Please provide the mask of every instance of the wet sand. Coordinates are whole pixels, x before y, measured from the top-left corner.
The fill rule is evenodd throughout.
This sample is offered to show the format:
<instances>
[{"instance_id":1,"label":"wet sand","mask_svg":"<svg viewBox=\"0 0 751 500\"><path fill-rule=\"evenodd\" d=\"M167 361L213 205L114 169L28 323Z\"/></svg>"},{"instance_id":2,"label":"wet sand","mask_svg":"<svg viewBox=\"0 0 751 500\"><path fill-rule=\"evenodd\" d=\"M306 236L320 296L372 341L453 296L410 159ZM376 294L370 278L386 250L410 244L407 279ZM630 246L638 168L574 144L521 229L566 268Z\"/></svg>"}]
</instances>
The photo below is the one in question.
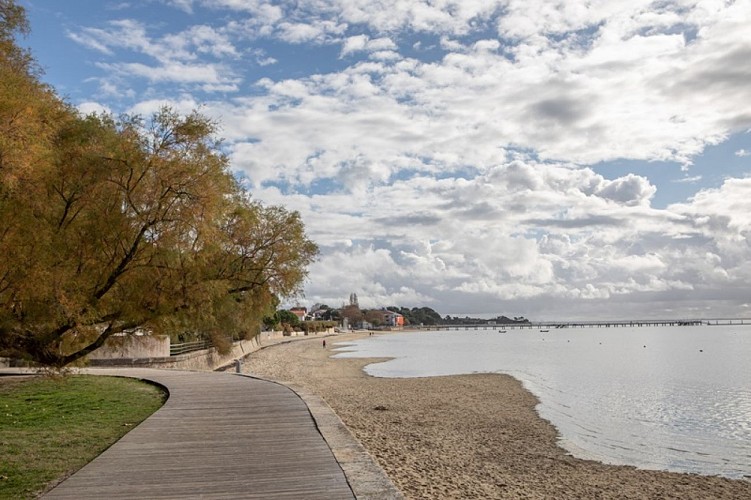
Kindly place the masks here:
<instances>
[{"instance_id":1,"label":"wet sand","mask_svg":"<svg viewBox=\"0 0 751 500\"><path fill-rule=\"evenodd\" d=\"M556 444L557 432L551 424L538 416L535 410L538 400L515 379L506 375L484 374L412 379L386 379L370 377L361 370L374 359L330 359L335 342L353 339L352 334L327 338L327 348L322 348L322 339L303 340L273 346L252 354L245 363L245 371L258 376L302 385L326 400L355 436L376 459L399 489L410 499L571 498L604 498L751 499L751 481L656 471L646 471L624 466L613 466L572 457Z\"/></svg>"}]
</instances>

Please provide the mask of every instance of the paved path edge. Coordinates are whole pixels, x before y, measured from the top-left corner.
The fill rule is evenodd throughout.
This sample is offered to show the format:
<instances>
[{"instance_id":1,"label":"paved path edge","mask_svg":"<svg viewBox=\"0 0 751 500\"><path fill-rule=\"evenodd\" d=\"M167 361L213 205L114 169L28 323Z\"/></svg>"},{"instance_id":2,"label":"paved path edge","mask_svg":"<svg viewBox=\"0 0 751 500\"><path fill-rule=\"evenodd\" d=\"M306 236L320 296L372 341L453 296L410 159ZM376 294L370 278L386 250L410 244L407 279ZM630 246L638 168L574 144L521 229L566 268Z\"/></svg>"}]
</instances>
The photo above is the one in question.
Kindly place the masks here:
<instances>
[{"instance_id":1,"label":"paved path edge","mask_svg":"<svg viewBox=\"0 0 751 500\"><path fill-rule=\"evenodd\" d=\"M352 434L336 413L331 408L324 399L305 388L297 384L245 374L236 375L277 383L291 389L306 405L321 434L339 463L356 498L364 500L404 500L404 496L397 488L372 456Z\"/></svg>"}]
</instances>

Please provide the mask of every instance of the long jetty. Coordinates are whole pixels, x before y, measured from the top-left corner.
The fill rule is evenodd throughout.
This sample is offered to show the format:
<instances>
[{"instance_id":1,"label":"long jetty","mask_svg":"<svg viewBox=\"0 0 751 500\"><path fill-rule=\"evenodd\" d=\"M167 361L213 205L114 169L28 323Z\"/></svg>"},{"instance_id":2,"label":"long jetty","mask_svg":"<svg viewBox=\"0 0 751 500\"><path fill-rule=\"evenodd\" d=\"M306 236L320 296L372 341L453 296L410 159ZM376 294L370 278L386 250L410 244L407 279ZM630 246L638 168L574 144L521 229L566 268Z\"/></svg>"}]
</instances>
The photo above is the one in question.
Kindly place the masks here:
<instances>
[{"instance_id":1,"label":"long jetty","mask_svg":"<svg viewBox=\"0 0 751 500\"><path fill-rule=\"evenodd\" d=\"M655 320L632 320L604 321L600 320L590 321L559 321L496 323L490 321L486 323L456 324L428 325L410 325L407 329L428 330L481 330L550 329L573 328L600 328L674 326L708 326L751 325L751 318L714 318L710 319L677 319Z\"/></svg>"}]
</instances>

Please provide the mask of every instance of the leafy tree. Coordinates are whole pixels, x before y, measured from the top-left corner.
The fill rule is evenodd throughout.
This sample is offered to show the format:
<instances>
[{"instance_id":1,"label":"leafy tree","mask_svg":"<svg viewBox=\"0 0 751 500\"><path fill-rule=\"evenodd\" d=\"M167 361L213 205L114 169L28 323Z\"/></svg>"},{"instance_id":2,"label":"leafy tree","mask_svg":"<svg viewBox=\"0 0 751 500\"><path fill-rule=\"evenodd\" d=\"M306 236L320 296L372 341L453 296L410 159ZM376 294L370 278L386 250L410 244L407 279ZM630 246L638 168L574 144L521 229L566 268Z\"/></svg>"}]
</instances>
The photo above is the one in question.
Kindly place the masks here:
<instances>
[{"instance_id":1,"label":"leafy tree","mask_svg":"<svg viewBox=\"0 0 751 500\"><path fill-rule=\"evenodd\" d=\"M341 321L342 318L340 310L331 308L330 306L323 304L316 309L323 312L320 315L320 319L326 321L335 323Z\"/></svg>"},{"instance_id":2,"label":"leafy tree","mask_svg":"<svg viewBox=\"0 0 751 500\"><path fill-rule=\"evenodd\" d=\"M341 317L347 319L350 326L354 325L362 321L364 316L358 305L348 305L341 309L340 313Z\"/></svg>"},{"instance_id":3,"label":"leafy tree","mask_svg":"<svg viewBox=\"0 0 751 500\"><path fill-rule=\"evenodd\" d=\"M413 324L437 325L442 323L442 319L440 315L435 311L431 308L427 307L420 308L412 308L411 313L413 320Z\"/></svg>"},{"instance_id":4,"label":"leafy tree","mask_svg":"<svg viewBox=\"0 0 751 500\"><path fill-rule=\"evenodd\" d=\"M419 308L415 307L411 309L403 307L397 307L393 306L386 309L401 314L405 320L405 324L420 325L420 324L429 325L435 325L440 324L444 321L437 312L428 307Z\"/></svg>"},{"instance_id":5,"label":"leafy tree","mask_svg":"<svg viewBox=\"0 0 751 500\"><path fill-rule=\"evenodd\" d=\"M38 81L27 54L14 46L12 33L26 28L22 10L9 0L0 0L0 54L4 70L0 74L0 256L0 352L20 356L48 365L64 366L90 353L115 334L139 328L161 333L192 332L197 336L209 337L220 347L230 339L250 336L257 331L264 312L275 309L278 298L298 293L318 247L307 238L299 213L253 202L231 174L214 138L215 124L196 112L186 117L164 108L147 122L136 117L80 116Z\"/></svg>"},{"instance_id":6,"label":"leafy tree","mask_svg":"<svg viewBox=\"0 0 751 500\"><path fill-rule=\"evenodd\" d=\"M300 321L299 317L295 314L288 310L281 310L277 311L275 315L279 323L283 324L287 324L294 328L300 327Z\"/></svg>"},{"instance_id":7,"label":"leafy tree","mask_svg":"<svg viewBox=\"0 0 751 500\"><path fill-rule=\"evenodd\" d=\"M274 315L269 316L265 316L263 319L263 323L264 327L268 330L278 330L279 326L279 322L277 317L275 313Z\"/></svg>"},{"instance_id":8,"label":"leafy tree","mask_svg":"<svg viewBox=\"0 0 751 500\"><path fill-rule=\"evenodd\" d=\"M264 317L263 322L266 327L273 330L277 330L281 329L286 331L300 327L302 323L297 315L289 310L277 310L273 315Z\"/></svg>"},{"instance_id":9,"label":"leafy tree","mask_svg":"<svg viewBox=\"0 0 751 500\"><path fill-rule=\"evenodd\" d=\"M300 327L304 332L309 333L313 332L314 333L321 332L334 327L337 325L337 321L327 321L313 320L311 321L307 321L301 322Z\"/></svg>"},{"instance_id":10,"label":"leafy tree","mask_svg":"<svg viewBox=\"0 0 751 500\"><path fill-rule=\"evenodd\" d=\"M364 315L364 319L369 323L375 327L381 326L384 321L384 315L382 311L375 309L365 311Z\"/></svg>"}]
</instances>

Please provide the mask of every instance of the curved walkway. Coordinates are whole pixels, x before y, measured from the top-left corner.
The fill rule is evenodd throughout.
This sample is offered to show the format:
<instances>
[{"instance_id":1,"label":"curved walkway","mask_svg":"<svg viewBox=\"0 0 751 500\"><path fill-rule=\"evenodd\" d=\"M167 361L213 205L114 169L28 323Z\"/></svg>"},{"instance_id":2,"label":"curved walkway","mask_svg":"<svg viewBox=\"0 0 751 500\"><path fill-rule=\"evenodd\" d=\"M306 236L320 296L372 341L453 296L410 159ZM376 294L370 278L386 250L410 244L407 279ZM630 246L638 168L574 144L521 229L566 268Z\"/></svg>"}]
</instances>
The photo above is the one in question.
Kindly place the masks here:
<instances>
[{"instance_id":1,"label":"curved walkway","mask_svg":"<svg viewBox=\"0 0 751 500\"><path fill-rule=\"evenodd\" d=\"M305 403L290 389L274 383L227 373L178 371L147 369L95 369L92 373L135 377L156 382L169 390L170 396L165 405L98 457L48 493L45 498L99 499L104 498L256 498L353 499L354 495L341 468L320 433Z\"/></svg>"}]
</instances>

